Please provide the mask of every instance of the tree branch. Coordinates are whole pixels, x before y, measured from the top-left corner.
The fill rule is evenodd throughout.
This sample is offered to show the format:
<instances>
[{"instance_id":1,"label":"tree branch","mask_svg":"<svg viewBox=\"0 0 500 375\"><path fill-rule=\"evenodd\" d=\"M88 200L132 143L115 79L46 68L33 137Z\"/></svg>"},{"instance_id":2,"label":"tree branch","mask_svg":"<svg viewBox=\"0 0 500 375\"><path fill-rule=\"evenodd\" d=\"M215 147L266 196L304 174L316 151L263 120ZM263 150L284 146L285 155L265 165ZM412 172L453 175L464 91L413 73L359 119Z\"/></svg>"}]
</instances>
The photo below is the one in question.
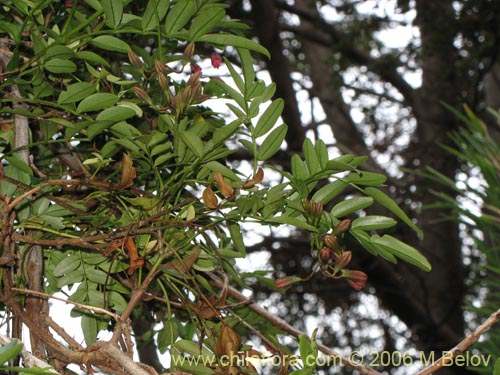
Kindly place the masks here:
<instances>
[{"instance_id":1,"label":"tree branch","mask_svg":"<svg viewBox=\"0 0 500 375\"><path fill-rule=\"evenodd\" d=\"M266 310L255 303L252 302L247 304L248 308L258 314L278 328L297 338L302 335L308 337L307 333L301 331L289 325L287 322ZM340 364L346 365L358 371L362 375L382 375L381 373L366 366L355 363L349 359L342 356L325 345L318 343L318 349L325 354L332 358L338 359ZM247 302L248 298L233 287L228 286L228 295L229 295L241 302ZM218 278L214 273L207 273L216 287L221 288L225 287L224 282Z\"/></svg>"},{"instance_id":2,"label":"tree branch","mask_svg":"<svg viewBox=\"0 0 500 375\"><path fill-rule=\"evenodd\" d=\"M353 39L338 30L330 23L326 22L316 10L307 9L299 0L293 5L289 5L285 2L279 1L278 3L280 8L301 17L301 20L306 21L309 25L302 24L297 27L289 25L282 25L283 30L288 30L303 38L331 49L333 45L342 52L342 55L351 59L361 65L367 66L384 80L390 82L404 97L407 104L412 105L414 98L414 90L396 69L387 62L392 61L394 57L391 55L384 54L378 57L371 56L370 53L357 47L349 40Z\"/></svg>"},{"instance_id":3,"label":"tree branch","mask_svg":"<svg viewBox=\"0 0 500 375\"><path fill-rule=\"evenodd\" d=\"M445 366L449 366L457 356L464 352L468 348L473 344L477 342L481 336L500 320L500 309L495 312L496 313L491 314L489 318L484 321L477 329L468 335L453 348L448 351L447 354L443 356L436 361L432 364L423 370L417 373L416 375L429 375L433 373L441 368Z\"/></svg>"}]
</instances>

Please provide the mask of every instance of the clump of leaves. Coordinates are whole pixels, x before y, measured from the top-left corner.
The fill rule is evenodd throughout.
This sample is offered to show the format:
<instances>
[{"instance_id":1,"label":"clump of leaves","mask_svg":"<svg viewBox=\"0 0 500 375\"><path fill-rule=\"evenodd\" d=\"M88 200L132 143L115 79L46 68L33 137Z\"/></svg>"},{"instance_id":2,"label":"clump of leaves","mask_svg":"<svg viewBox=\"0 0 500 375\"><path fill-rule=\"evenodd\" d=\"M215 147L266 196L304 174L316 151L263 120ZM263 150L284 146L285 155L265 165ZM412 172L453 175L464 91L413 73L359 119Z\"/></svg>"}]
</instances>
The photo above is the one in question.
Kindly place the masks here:
<instances>
[{"instance_id":1,"label":"clump of leaves","mask_svg":"<svg viewBox=\"0 0 500 375\"><path fill-rule=\"evenodd\" d=\"M311 256L316 262L310 276L319 271L327 277L347 279L355 289L362 289L367 279L363 271L345 269L353 254L342 247L343 236L353 236L366 251L395 263L398 258L429 271L431 266L417 250L380 231L396 225L394 218L358 214L377 202L419 233L418 228L382 189L386 177L359 169L366 158L347 155L330 159L325 142L305 140L302 156L293 155L290 171L279 170L284 182L275 185L266 180L267 161L281 149L288 128L279 121L285 102L274 98L275 86L256 78L251 52L270 55L261 45L241 35L242 24L226 17L224 4L216 1L105 1L63 2L48 0L39 2L18 1L4 4L0 25L7 43L0 51L6 68L2 74L2 132L0 136L0 199L2 223L3 294L6 307L38 335L47 356L58 359L63 366L72 363L120 372L125 360L114 350L119 341L124 352L133 346L127 318L141 315L149 303L155 310L150 333L161 353L169 351L173 359L189 356L212 356L216 360L204 364L174 361L171 369L199 373L234 373L240 364L220 362L220 356L253 350L242 342L244 337L259 336L276 351L287 351L278 342L276 324L254 313L246 304L238 305L233 286L245 286L245 280L235 268L235 259L247 257L242 229L246 222L275 227L288 225L311 233ZM56 322L28 320L22 313L24 299L12 293L47 298L62 290L74 306L71 315L80 317L88 350L66 337L66 344L54 341L49 326L63 332ZM25 262L35 245L41 247L44 263L34 267L43 274L43 290L33 290L34 284L25 276L32 264ZM227 161L237 144L248 153L252 168L236 168ZM201 61L210 59L214 68L226 68L230 78L206 74ZM113 322L113 338L107 342L97 341L98 331L108 329ZM230 117L209 105L211 101L226 102ZM28 120L30 133L19 139L21 122ZM339 199L348 187L353 192L348 199ZM278 289L287 283L277 281ZM111 360L101 359L104 352Z\"/></svg>"}]
</instances>

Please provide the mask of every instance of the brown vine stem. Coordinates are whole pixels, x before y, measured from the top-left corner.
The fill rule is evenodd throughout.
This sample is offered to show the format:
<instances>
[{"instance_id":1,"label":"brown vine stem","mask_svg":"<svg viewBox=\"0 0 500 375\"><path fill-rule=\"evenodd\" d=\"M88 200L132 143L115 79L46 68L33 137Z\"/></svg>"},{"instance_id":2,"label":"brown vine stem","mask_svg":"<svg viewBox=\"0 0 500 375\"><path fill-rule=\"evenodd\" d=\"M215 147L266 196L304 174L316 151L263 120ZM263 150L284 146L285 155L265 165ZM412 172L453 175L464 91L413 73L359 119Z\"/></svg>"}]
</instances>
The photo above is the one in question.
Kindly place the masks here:
<instances>
[{"instance_id":1,"label":"brown vine stem","mask_svg":"<svg viewBox=\"0 0 500 375\"><path fill-rule=\"evenodd\" d=\"M291 326L287 322L266 310L255 303L252 302L247 305L252 310L277 327L297 338L302 335L308 337L306 333L299 330ZM347 358L344 357L333 350L322 344L318 343L318 349L323 353L335 360L336 363L350 367L358 371L362 375L381 375L383 374L367 366L356 363ZM249 299L233 287L228 286L227 292L231 296L241 302L245 302ZM207 273L211 278L214 285L218 288L224 288L224 282L213 273L207 272Z\"/></svg>"},{"instance_id":2,"label":"brown vine stem","mask_svg":"<svg viewBox=\"0 0 500 375\"><path fill-rule=\"evenodd\" d=\"M473 344L477 342L481 336L483 334L487 331L496 323L500 320L500 309L489 316L479 327L468 335L453 348L448 351L447 353L430 365L416 374L417 375L428 375L433 373L445 366L449 366L457 356L461 354L468 348Z\"/></svg>"},{"instance_id":3,"label":"brown vine stem","mask_svg":"<svg viewBox=\"0 0 500 375\"><path fill-rule=\"evenodd\" d=\"M67 304L71 304L77 307L98 313L106 314L111 317L117 321L122 320L118 314L113 313L101 308L82 304L76 302L61 298L50 295L42 292L26 289L14 288L14 287L10 290L17 292L29 295L36 296L48 299L52 299L64 302Z\"/></svg>"}]
</instances>

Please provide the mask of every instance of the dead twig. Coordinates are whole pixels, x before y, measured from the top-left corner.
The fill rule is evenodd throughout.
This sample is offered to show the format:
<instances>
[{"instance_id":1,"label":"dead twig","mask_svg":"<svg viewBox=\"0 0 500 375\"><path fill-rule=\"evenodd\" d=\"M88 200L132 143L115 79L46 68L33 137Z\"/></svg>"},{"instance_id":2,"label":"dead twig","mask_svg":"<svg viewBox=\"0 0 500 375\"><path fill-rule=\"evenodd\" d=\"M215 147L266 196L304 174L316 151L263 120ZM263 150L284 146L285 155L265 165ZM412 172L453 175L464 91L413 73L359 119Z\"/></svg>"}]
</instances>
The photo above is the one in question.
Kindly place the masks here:
<instances>
[{"instance_id":1,"label":"dead twig","mask_svg":"<svg viewBox=\"0 0 500 375\"><path fill-rule=\"evenodd\" d=\"M96 313L99 313L107 315L113 318L115 320L120 322L121 318L118 314L110 312L105 309L93 306L83 304L50 295L45 293L27 289L11 288L11 290L17 292L29 295L41 297L45 299L52 299L64 302L86 310L92 311Z\"/></svg>"}]
</instances>

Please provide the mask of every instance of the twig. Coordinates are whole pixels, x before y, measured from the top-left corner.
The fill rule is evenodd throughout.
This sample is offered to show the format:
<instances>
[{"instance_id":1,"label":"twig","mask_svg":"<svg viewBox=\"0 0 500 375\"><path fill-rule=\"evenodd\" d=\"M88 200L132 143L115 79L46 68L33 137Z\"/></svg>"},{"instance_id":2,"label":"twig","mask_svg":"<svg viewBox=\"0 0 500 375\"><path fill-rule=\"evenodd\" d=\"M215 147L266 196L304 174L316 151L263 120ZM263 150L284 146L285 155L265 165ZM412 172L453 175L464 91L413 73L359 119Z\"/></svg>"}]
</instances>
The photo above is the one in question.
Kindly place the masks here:
<instances>
[{"instance_id":1,"label":"twig","mask_svg":"<svg viewBox=\"0 0 500 375\"><path fill-rule=\"evenodd\" d=\"M121 321L121 317L117 314L108 311L102 308L81 304L76 302L61 298L50 295L45 293L27 289L11 288L11 290L25 294L30 295L36 296L49 299L52 299L64 302L68 304L71 304L77 307L98 313L106 314L111 317L117 321Z\"/></svg>"},{"instance_id":2,"label":"twig","mask_svg":"<svg viewBox=\"0 0 500 375\"><path fill-rule=\"evenodd\" d=\"M56 332L60 337L74 349L79 350L83 350L84 348L72 337L67 333L65 329L56 323L50 316L46 316L45 321L49 327L50 328Z\"/></svg>"},{"instance_id":3,"label":"twig","mask_svg":"<svg viewBox=\"0 0 500 375\"><path fill-rule=\"evenodd\" d=\"M247 305L252 310L277 327L297 338L302 335L307 336L307 334L291 326L287 322L266 310L253 302ZM366 366L355 363L349 359L341 356L340 354L322 344L318 343L318 349L325 354L332 358L335 358L340 363L348 366L358 371L362 375L382 375L381 373ZM231 286L228 286L228 294L242 302L248 300L247 297ZM223 288L225 283L214 274L207 271L208 276L210 276L215 286L219 288Z\"/></svg>"},{"instance_id":4,"label":"twig","mask_svg":"<svg viewBox=\"0 0 500 375\"><path fill-rule=\"evenodd\" d=\"M444 366L449 366L457 356L464 352L470 346L478 341L481 335L487 331L496 323L500 320L500 308L488 318L474 331L468 335L453 348L448 351L446 355L444 355L433 363L415 375L428 375L433 373L438 370Z\"/></svg>"}]
</instances>

